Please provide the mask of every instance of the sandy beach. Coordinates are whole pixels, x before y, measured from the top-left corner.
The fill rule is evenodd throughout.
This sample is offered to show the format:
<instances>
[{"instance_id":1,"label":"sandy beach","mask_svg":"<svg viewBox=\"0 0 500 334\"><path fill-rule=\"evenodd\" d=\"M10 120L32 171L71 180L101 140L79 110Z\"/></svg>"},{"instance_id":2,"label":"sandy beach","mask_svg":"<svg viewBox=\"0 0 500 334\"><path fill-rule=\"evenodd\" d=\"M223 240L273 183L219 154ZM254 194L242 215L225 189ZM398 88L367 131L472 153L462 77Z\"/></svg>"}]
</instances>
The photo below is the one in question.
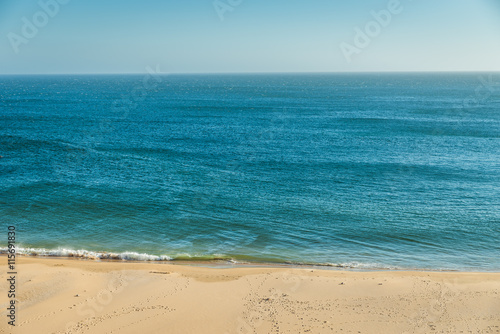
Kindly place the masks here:
<instances>
[{"instance_id":1,"label":"sandy beach","mask_svg":"<svg viewBox=\"0 0 500 334\"><path fill-rule=\"evenodd\" d=\"M325 270L306 268L268 268L264 267L220 268L152 263L101 262L55 258L18 257L16 327L8 326L6 314L7 293L1 294L2 318L0 333L252 333L500 333L500 273L392 272L365 272ZM3 273L0 288L5 293L9 283Z\"/></svg>"}]
</instances>

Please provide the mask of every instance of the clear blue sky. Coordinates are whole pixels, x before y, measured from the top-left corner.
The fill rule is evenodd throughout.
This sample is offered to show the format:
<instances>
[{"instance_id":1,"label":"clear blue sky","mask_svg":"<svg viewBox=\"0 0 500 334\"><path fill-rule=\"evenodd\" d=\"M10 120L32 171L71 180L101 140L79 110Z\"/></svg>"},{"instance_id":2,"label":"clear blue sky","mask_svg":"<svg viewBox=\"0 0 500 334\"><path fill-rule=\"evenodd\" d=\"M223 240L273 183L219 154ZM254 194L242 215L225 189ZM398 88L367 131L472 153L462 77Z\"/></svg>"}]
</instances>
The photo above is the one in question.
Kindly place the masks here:
<instances>
[{"instance_id":1,"label":"clear blue sky","mask_svg":"<svg viewBox=\"0 0 500 334\"><path fill-rule=\"evenodd\" d=\"M352 53L348 62L340 46L344 43L354 46L355 28L365 29L367 23L374 20L370 12L388 9L389 0L221 0L221 3L233 3L232 11L225 11L222 21L211 0L72 0L60 7L57 13L44 22L44 15L37 0L1 0L0 5L0 74L23 73L145 73L145 66L158 67L165 73L236 72L326 72L351 71L500 71L500 0L400 0L400 12L392 15L390 23L374 33L369 44ZM35 15L39 21L38 32L23 35L24 16L32 25ZM41 0L48 3L55 0Z\"/></svg>"}]
</instances>

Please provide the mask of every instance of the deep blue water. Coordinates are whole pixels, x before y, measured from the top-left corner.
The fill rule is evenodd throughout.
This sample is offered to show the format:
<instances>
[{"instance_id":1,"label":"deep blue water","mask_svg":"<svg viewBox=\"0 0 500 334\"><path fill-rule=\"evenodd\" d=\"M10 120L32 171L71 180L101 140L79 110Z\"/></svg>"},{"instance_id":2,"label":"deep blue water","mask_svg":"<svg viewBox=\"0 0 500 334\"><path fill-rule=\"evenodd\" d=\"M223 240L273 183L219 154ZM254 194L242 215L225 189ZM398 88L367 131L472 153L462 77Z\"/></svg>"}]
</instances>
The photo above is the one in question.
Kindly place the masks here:
<instances>
[{"instance_id":1,"label":"deep blue water","mask_svg":"<svg viewBox=\"0 0 500 334\"><path fill-rule=\"evenodd\" d=\"M237 261L326 264L373 268L402 268L500 271L500 86L482 87L484 80L500 81L500 74L477 74L333 74L233 75L166 75L150 79L145 75L99 76L0 76L0 183L0 215L5 237L0 239L0 247L6 247L7 225L16 225L18 246L39 254L69 254L73 250L120 253L122 258L145 259L148 255L174 259L221 259Z\"/></svg>"}]
</instances>

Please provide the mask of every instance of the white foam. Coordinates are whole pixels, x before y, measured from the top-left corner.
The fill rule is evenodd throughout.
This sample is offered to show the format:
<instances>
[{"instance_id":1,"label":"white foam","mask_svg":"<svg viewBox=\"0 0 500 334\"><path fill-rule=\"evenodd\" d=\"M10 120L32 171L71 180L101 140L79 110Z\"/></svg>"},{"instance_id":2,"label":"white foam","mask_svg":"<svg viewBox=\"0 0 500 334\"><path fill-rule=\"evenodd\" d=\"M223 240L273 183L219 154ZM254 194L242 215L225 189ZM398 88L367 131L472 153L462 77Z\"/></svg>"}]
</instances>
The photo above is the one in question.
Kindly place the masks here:
<instances>
[{"instance_id":1,"label":"white foam","mask_svg":"<svg viewBox=\"0 0 500 334\"><path fill-rule=\"evenodd\" d=\"M368 269L387 270L397 270L402 269L402 268L394 266L389 266L377 263L365 263L353 262L350 262L346 263L328 263L324 264L325 266L342 268L351 269Z\"/></svg>"},{"instance_id":2,"label":"white foam","mask_svg":"<svg viewBox=\"0 0 500 334\"><path fill-rule=\"evenodd\" d=\"M84 250L75 250L62 248L49 250L42 248L17 248L16 253L21 255L36 256L71 257L93 259L108 259L117 260L140 261L169 261L173 259L166 255L157 256L144 253L130 252L117 253L101 252L96 252ZM9 250L6 248L0 248L0 254L6 254Z\"/></svg>"},{"instance_id":3,"label":"white foam","mask_svg":"<svg viewBox=\"0 0 500 334\"><path fill-rule=\"evenodd\" d=\"M170 256L166 255L162 255L158 256L145 253L129 252L116 253L106 252L97 252L85 250L77 250L61 248L55 249L33 248L16 248L16 253L20 255L48 257L60 257L79 258L97 260L111 260L134 261L168 261L183 260L194 259L201 260L205 257L207 260L214 259L224 259L229 263L237 265L240 264L251 264L252 262L237 260L233 258L227 258L222 254L215 254L211 256L183 253ZM332 267L348 269L373 270L399 270L404 268L384 265L377 263L361 263L357 262L335 263L317 263L285 262L282 264L327 267ZM8 247L0 248L0 254L8 254Z\"/></svg>"}]
</instances>

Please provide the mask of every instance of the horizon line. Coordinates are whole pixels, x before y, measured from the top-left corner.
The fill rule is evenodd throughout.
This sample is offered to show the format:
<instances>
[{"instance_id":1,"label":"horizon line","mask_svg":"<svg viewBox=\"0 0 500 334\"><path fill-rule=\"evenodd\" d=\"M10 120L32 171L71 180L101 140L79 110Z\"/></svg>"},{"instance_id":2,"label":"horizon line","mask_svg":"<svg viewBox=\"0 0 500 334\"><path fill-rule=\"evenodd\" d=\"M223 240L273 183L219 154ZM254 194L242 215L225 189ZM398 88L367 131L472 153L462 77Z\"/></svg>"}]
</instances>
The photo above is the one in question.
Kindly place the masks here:
<instances>
[{"instance_id":1,"label":"horizon line","mask_svg":"<svg viewBox=\"0 0 500 334\"><path fill-rule=\"evenodd\" d=\"M249 74L383 74L387 73L392 74L401 74L410 73L414 74L421 73L500 73L500 70L445 70L439 71L431 70L415 71L410 70L406 71L323 71L282 72L158 72L157 75L214 75ZM103 72L99 73L0 73L0 76L38 76L79 75L135 75L144 74L144 72Z\"/></svg>"}]
</instances>

